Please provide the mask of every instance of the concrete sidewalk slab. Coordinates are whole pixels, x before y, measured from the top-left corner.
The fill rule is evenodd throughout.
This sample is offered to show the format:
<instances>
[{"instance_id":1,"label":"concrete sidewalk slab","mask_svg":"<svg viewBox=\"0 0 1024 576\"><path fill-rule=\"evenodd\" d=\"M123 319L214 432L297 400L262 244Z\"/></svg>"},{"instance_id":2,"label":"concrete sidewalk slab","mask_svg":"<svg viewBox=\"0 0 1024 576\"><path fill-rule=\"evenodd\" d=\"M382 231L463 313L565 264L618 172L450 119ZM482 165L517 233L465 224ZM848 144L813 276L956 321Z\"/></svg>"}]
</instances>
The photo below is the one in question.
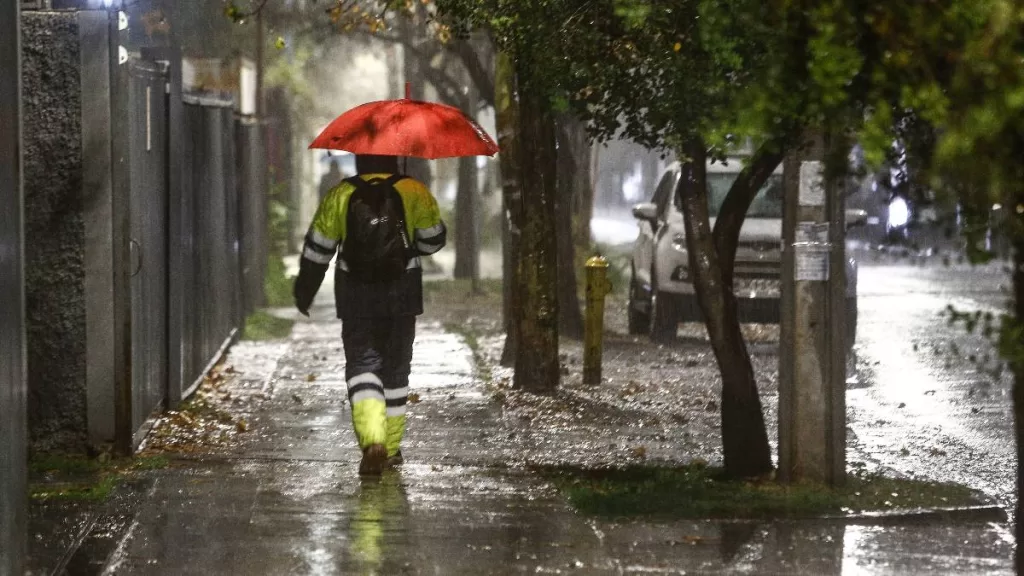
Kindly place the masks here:
<instances>
[{"instance_id":1,"label":"concrete sidewalk slab","mask_svg":"<svg viewBox=\"0 0 1024 576\"><path fill-rule=\"evenodd\" d=\"M237 398L238 413L248 421L248 431L177 460L169 469L149 473L146 493L134 511L130 527L107 564L108 574L476 574L567 573L590 574L1011 574L1012 545L1003 527L986 523L944 524L879 528L820 522L642 521L584 517L573 510L554 488L522 467L515 457L519 436L529 436L529 421L508 422L502 406L476 377L471 351L461 339L430 323L419 326L411 387L420 400L410 407L409 435L403 447L407 464L376 482L362 482L356 474L359 456L350 427L338 323L324 304L314 312L314 319L299 322L287 342L239 343L226 360L233 368L218 392ZM548 445L563 459L571 457L572 448L553 437L528 439L537 455Z\"/></svg>"}]
</instances>

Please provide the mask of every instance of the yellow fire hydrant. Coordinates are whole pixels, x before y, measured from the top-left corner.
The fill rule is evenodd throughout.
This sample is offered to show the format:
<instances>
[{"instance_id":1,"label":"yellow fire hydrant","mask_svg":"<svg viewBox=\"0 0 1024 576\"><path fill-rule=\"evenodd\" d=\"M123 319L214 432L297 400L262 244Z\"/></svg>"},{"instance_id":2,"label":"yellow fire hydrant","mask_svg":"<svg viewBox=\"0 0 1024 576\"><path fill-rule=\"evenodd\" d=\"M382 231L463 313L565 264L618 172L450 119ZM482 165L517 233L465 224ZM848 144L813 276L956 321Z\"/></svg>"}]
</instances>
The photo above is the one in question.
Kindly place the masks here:
<instances>
[{"instance_id":1,"label":"yellow fire hydrant","mask_svg":"<svg viewBox=\"0 0 1024 576\"><path fill-rule=\"evenodd\" d=\"M605 299L613 288L607 278L609 263L603 256L597 255L586 261L586 296L583 380L585 384L601 384L602 375L603 324Z\"/></svg>"}]
</instances>

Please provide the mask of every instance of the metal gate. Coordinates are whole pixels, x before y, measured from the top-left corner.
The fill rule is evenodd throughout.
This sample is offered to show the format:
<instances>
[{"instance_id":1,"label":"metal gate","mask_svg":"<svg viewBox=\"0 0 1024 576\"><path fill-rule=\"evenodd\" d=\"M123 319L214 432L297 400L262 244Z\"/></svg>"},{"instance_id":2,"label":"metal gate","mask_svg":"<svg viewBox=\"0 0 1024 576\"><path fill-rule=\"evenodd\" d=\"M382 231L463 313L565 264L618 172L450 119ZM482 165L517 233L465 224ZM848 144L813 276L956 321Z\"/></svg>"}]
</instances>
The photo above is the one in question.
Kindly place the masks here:
<instances>
[{"instance_id":1,"label":"metal gate","mask_svg":"<svg viewBox=\"0 0 1024 576\"><path fill-rule=\"evenodd\" d=\"M143 60L133 60L130 64L129 106L130 110L130 185L132 269L131 292L132 339L132 429L138 436L149 416L162 407L167 388L168 333L167 329L168 183L167 111L166 76L161 65Z\"/></svg>"},{"instance_id":2,"label":"metal gate","mask_svg":"<svg viewBox=\"0 0 1024 576\"><path fill-rule=\"evenodd\" d=\"M22 574L26 539L26 378L23 270L23 246L20 135L20 58L18 5L12 0L0 0L0 207L0 282L0 356L0 576Z\"/></svg>"},{"instance_id":3,"label":"metal gate","mask_svg":"<svg viewBox=\"0 0 1024 576\"><path fill-rule=\"evenodd\" d=\"M235 171L234 114L231 103L186 96L183 117L181 203L174 208L181 210L180 243L183 257L181 274L173 279L179 283L182 301L188 304L182 308L181 331L181 397L187 397L201 381L203 376L235 334L241 323L238 205Z\"/></svg>"}]
</instances>

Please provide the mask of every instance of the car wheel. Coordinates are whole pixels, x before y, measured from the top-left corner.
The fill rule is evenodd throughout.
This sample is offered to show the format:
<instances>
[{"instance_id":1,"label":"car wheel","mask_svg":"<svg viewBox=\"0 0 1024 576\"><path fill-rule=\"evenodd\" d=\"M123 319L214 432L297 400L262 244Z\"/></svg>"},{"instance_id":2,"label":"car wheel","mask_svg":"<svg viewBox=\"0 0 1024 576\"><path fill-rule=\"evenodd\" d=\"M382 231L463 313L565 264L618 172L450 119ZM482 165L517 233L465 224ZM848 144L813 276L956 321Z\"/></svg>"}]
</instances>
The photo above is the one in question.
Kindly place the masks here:
<instances>
[{"instance_id":1,"label":"car wheel","mask_svg":"<svg viewBox=\"0 0 1024 576\"><path fill-rule=\"evenodd\" d=\"M679 309L678 299L670 294L654 290L651 299L651 307L650 338L656 342L669 342L675 339L677 332L679 320Z\"/></svg>"},{"instance_id":2,"label":"car wheel","mask_svg":"<svg viewBox=\"0 0 1024 576\"><path fill-rule=\"evenodd\" d=\"M846 348L849 353L853 351L856 338L857 326L857 298L847 298L846 303Z\"/></svg>"},{"instance_id":3,"label":"car wheel","mask_svg":"<svg viewBox=\"0 0 1024 576\"><path fill-rule=\"evenodd\" d=\"M701 311L695 294L679 296L678 303L678 320L683 323L694 322L698 322L703 323L703 316Z\"/></svg>"},{"instance_id":4,"label":"car wheel","mask_svg":"<svg viewBox=\"0 0 1024 576\"><path fill-rule=\"evenodd\" d=\"M642 292L635 278L635 272L631 277L629 293L628 310L628 332L632 335L640 335L649 333L651 320L649 312L642 312L639 307L643 303L643 297Z\"/></svg>"}]
</instances>

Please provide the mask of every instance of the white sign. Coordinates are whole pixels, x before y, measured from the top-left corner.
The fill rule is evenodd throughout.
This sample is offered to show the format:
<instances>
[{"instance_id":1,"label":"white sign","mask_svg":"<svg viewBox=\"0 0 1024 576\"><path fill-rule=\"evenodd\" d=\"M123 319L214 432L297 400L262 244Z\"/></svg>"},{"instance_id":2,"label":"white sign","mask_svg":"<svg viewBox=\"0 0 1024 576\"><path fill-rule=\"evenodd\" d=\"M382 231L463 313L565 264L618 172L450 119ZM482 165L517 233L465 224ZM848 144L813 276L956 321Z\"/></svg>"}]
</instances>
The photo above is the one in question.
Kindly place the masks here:
<instances>
[{"instance_id":1,"label":"white sign","mask_svg":"<svg viewBox=\"0 0 1024 576\"><path fill-rule=\"evenodd\" d=\"M800 206L819 207L824 206L825 202L824 169L822 162L818 161L802 161L800 167L799 189L798 200Z\"/></svg>"},{"instance_id":2,"label":"white sign","mask_svg":"<svg viewBox=\"0 0 1024 576\"><path fill-rule=\"evenodd\" d=\"M795 281L827 281L829 278L830 267L829 266L829 253L828 249L809 249L812 247L797 247L795 254Z\"/></svg>"},{"instance_id":3,"label":"white sign","mask_svg":"<svg viewBox=\"0 0 1024 576\"><path fill-rule=\"evenodd\" d=\"M805 222L797 222L793 247L795 260L794 267L795 281L827 281L829 277L829 266L831 247L829 240L829 223Z\"/></svg>"},{"instance_id":4,"label":"white sign","mask_svg":"<svg viewBox=\"0 0 1024 576\"><path fill-rule=\"evenodd\" d=\"M796 245L807 244L819 244L827 247L829 244L829 223L819 223L811 221L803 221L797 223L794 241Z\"/></svg>"}]
</instances>

